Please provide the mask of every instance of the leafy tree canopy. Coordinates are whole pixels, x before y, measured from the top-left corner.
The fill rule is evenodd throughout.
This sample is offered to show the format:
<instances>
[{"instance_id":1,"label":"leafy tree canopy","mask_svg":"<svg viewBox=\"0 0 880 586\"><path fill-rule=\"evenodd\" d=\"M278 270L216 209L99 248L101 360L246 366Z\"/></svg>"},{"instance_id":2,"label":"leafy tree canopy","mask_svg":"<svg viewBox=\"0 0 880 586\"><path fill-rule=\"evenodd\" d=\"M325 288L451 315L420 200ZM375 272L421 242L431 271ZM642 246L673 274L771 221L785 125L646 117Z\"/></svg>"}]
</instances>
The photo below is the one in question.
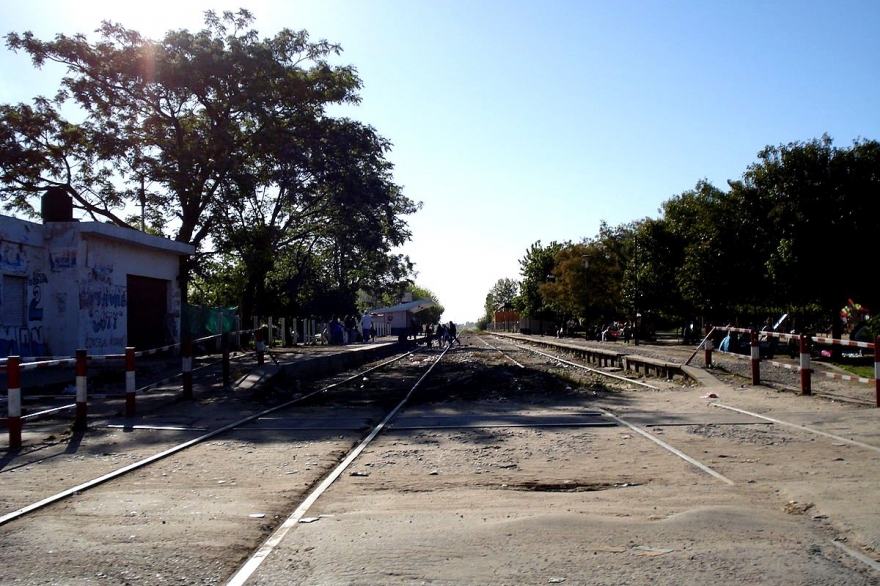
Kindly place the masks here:
<instances>
[{"instance_id":1,"label":"leafy tree canopy","mask_svg":"<svg viewBox=\"0 0 880 586\"><path fill-rule=\"evenodd\" d=\"M35 199L49 186L63 187L73 198L75 206L94 218L127 225L119 213L124 205L145 202L150 218L169 224L174 219L174 239L198 245L209 235L223 206L217 206L216 192L269 134L277 133L276 122L319 118L328 104L357 103L360 81L353 67L329 65L326 57L339 53L341 47L324 41L310 42L306 31L283 30L271 38L258 39L251 13L243 9L236 12L206 13L206 28L200 32L172 31L156 42L118 24L104 22L98 30L100 40L90 43L84 35L57 35L53 41L40 41L31 32L7 34L8 48L28 52L37 68L48 61L60 63L68 70L54 99L38 98L33 105L4 106L0 112L0 196L6 210L36 215ZM85 116L82 123L67 122L58 111L68 100L79 106Z\"/></svg>"},{"instance_id":2,"label":"leafy tree canopy","mask_svg":"<svg viewBox=\"0 0 880 586\"><path fill-rule=\"evenodd\" d=\"M540 240L531 245L519 262L521 279L520 284L520 292L514 302L516 308L523 316L538 319L555 321L556 317L541 295L541 286L551 278L554 268L554 255L569 243L561 243L554 241L545 247Z\"/></svg>"},{"instance_id":3,"label":"leafy tree canopy","mask_svg":"<svg viewBox=\"0 0 880 586\"><path fill-rule=\"evenodd\" d=\"M390 253L411 237L403 217L419 209L392 181L390 163L384 158L391 145L366 124L326 116L327 106L358 102L361 83L354 68L328 62L341 48L324 40L312 42L307 32L284 29L271 38L259 38L252 14L244 9L234 12L205 12L205 28L199 32L171 31L157 42L115 23L103 22L96 43L81 35L57 35L53 41L41 41L28 32L7 34L7 47L28 53L37 67L52 60L68 68L57 96L36 98L32 104L0 105L0 200L5 210L35 216L38 197L49 187L61 187L88 216L124 226L144 227L192 244L215 258L200 257L204 269L197 268L201 298L213 278L229 275L217 262L231 263L243 275L232 289L224 282L217 298L239 292L246 313L265 313L281 304L292 310L316 309L306 296L314 293L352 310L358 288L379 289L407 278L413 267L407 257ZM84 114L80 122L66 121L60 111L70 102ZM140 221L125 210L141 205Z\"/></svg>"}]
</instances>

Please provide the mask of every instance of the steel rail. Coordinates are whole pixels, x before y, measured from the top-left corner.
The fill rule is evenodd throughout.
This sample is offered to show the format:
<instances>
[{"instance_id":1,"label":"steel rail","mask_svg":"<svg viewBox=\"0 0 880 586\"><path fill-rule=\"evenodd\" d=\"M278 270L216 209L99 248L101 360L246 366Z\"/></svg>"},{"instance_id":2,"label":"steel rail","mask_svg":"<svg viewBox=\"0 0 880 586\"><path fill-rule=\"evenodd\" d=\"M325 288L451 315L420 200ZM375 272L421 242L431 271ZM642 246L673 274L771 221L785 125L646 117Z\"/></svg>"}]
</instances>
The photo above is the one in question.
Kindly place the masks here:
<instances>
[{"instance_id":1,"label":"steel rail","mask_svg":"<svg viewBox=\"0 0 880 586\"><path fill-rule=\"evenodd\" d=\"M522 364L517 361L500 349L488 343L483 337L479 337L480 340L490 348L500 353L505 357L512 361L515 364L521 368L526 368Z\"/></svg>"},{"instance_id":2,"label":"steel rail","mask_svg":"<svg viewBox=\"0 0 880 586\"><path fill-rule=\"evenodd\" d=\"M0 517L0 526L73 495L83 492L184 450L271 413L284 409L309 398L325 392L330 389L360 377L413 354L412 350L377 365L317 390L305 394L283 403L229 424L163 451L138 461L45 498L39 501L18 509Z\"/></svg>"},{"instance_id":3,"label":"steel rail","mask_svg":"<svg viewBox=\"0 0 880 586\"><path fill-rule=\"evenodd\" d=\"M308 510L327 489L331 486L362 452L381 432L410 399L412 395L434 368L443 358L449 350L448 346L412 387L406 395L370 433L366 438L353 448L341 463L322 480L319 484L302 502L286 520L282 523L241 567L226 584L226 586L242 586L253 574L282 541L287 534L298 524Z\"/></svg>"},{"instance_id":4,"label":"steel rail","mask_svg":"<svg viewBox=\"0 0 880 586\"><path fill-rule=\"evenodd\" d=\"M653 435L649 432L638 427L630 423L606 410L598 409L602 414L655 443L706 473L730 485L734 485L734 482L708 466L702 463ZM569 362L530 348L524 347L524 348L543 356L549 357L571 365L616 378L621 378L629 382L637 382L622 377L618 377L580 365L576 363ZM644 383L637 383L656 390L660 389Z\"/></svg>"},{"instance_id":5,"label":"steel rail","mask_svg":"<svg viewBox=\"0 0 880 586\"><path fill-rule=\"evenodd\" d=\"M716 471L661 440L652 434L618 417L607 411L603 410L603 414L616 421L655 443L712 476L730 485L734 485L734 482Z\"/></svg>"},{"instance_id":6,"label":"steel rail","mask_svg":"<svg viewBox=\"0 0 880 586\"><path fill-rule=\"evenodd\" d=\"M548 354L524 345L512 344L515 346L568 365L583 369L594 373L603 376L629 383L641 386L654 390L660 390L660 388L646 383L621 376L612 374L561 358L561 357Z\"/></svg>"},{"instance_id":7,"label":"steel rail","mask_svg":"<svg viewBox=\"0 0 880 586\"><path fill-rule=\"evenodd\" d=\"M853 440L804 426L769 417L730 406L719 403L713 402L712 406L737 412L765 420L773 423L782 425L805 431L831 439L849 444L873 451L880 452L880 447Z\"/></svg>"}]
</instances>

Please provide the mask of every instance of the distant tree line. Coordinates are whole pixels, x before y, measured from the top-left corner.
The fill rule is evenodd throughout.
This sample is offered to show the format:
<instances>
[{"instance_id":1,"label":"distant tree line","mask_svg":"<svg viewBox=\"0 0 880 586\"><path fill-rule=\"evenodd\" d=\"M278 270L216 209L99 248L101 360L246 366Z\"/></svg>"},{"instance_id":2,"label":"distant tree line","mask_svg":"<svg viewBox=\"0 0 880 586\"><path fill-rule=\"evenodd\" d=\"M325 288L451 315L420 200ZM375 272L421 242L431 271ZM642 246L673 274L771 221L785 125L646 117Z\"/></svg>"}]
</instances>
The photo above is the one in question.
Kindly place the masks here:
<instances>
[{"instance_id":1,"label":"distant tree line","mask_svg":"<svg viewBox=\"0 0 880 586\"><path fill-rule=\"evenodd\" d=\"M411 238L405 218L420 208L392 180L392 164L385 158L392 145L371 127L349 118L329 116L327 107L358 103L361 82L354 67L334 65L328 60L342 51L339 45L309 39L308 32L285 29L270 38L259 38L250 11L206 13L204 31L172 30L156 42L118 24L103 22L94 43L82 35L58 35L51 41L38 40L31 32L6 34L7 48L29 54L36 68L53 61L67 68L57 94L26 103L0 105L0 201L5 212L38 218L39 198L50 186L63 189L87 217L166 236L196 246L197 254L182 267L184 301L222 306L241 305L244 315L318 315L354 311L359 298L366 304L412 285L413 267L408 257L391 252Z\"/></svg>"},{"instance_id":2,"label":"distant tree line","mask_svg":"<svg viewBox=\"0 0 880 586\"><path fill-rule=\"evenodd\" d=\"M500 280L487 295L485 325L502 299L512 304L522 315L563 324L573 320L582 326L622 319L635 323L635 316L666 326L698 318L718 325L736 320L743 326L788 314L787 328L830 330L839 336L842 328L841 312L851 301L871 310L880 311L880 290L874 282L880 233L880 143L858 138L849 148L838 148L827 135L819 139L764 148L738 181L729 181L725 191L704 180L693 188L662 203L658 218L646 218L614 227L602 223L597 236L576 242L533 243L520 261L520 278L514 292L509 279Z\"/></svg>"}]
</instances>

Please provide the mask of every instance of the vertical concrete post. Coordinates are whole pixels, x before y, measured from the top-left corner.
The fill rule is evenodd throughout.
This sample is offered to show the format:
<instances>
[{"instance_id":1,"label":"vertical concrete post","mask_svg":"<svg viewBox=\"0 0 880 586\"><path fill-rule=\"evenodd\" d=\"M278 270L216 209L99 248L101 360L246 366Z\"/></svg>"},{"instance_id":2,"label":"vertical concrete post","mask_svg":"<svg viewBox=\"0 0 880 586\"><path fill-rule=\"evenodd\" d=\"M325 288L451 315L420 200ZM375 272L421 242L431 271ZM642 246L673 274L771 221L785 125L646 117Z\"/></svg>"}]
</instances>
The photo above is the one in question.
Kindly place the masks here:
<instances>
[{"instance_id":1,"label":"vertical concrete post","mask_svg":"<svg viewBox=\"0 0 880 586\"><path fill-rule=\"evenodd\" d=\"M751 368L751 372L752 384L756 386L760 384L760 350L758 336L758 332L754 329L750 331Z\"/></svg>"},{"instance_id":2,"label":"vertical concrete post","mask_svg":"<svg viewBox=\"0 0 880 586\"><path fill-rule=\"evenodd\" d=\"M874 340L874 367L875 389L875 406L880 408L880 336L876 336Z\"/></svg>"},{"instance_id":3,"label":"vertical concrete post","mask_svg":"<svg viewBox=\"0 0 880 586\"><path fill-rule=\"evenodd\" d=\"M228 387L231 383L230 376L230 340L228 332L222 332L221 337L222 369L223 383L224 387Z\"/></svg>"},{"instance_id":4,"label":"vertical concrete post","mask_svg":"<svg viewBox=\"0 0 880 586\"><path fill-rule=\"evenodd\" d=\"M712 330L712 326L706 324L704 334L705 332L704 354L705 366L710 367L712 364L712 359L713 343L711 335Z\"/></svg>"},{"instance_id":5,"label":"vertical concrete post","mask_svg":"<svg viewBox=\"0 0 880 586\"><path fill-rule=\"evenodd\" d=\"M810 354L811 340L810 336L802 334L799 336L800 368L800 373L801 395L811 395L811 356Z\"/></svg>"},{"instance_id":6,"label":"vertical concrete post","mask_svg":"<svg viewBox=\"0 0 880 586\"><path fill-rule=\"evenodd\" d=\"M255 348L257 359L258 365L263 365L264 363L265 344L263 340L264 334L264 328L258 328L255 332Z\"/></svg>"},{"instance_id":7,"label":"vertical concrete post","mask_svg":"<svg viewBox=\"0 0 880 586\"><path fill-rule=\"evenodd\" d=\"M126 417L134 417L136 412L135 401L136 378L135 373L135 347L125 347L125 386L126 384L125 411Z\"/></svg>"},{"instance_id":8,"label":"vertical concrete post","mask_svg":"<svg viewBox=\"0 0 880 586\"><path fill-rule=\"evenodd\" d=\"M87 429L87 351L84 349L77 349L75 353L76 397L74 430L81 431Z\"/></svg>"},{"instance_id":9,"label":"vertical concrete post","mask_svg":"<svg viewBox=\"0 0 880 586\"><path fill-rule=\"evenodd\" d=\"M184 399L189 399L193 397L193 389L192 366L193 359L192 338L187 335L183 340L182 345L182 373L183 395Z\"/></svg>"},{"instance_id":10,"label":"vertical concrete post","mask_svg":"<svg viewBox=\"0 0 880 586\"><path fill-rule=\"evenodd\" d=\"M280 317L279 321L281 336L281 347L287 347L287 340L286 321L286 317Z\"/></svg>"},{"instance_id":11,"label":"vertical concrete post","mask_svg":"<svg viewBox=\"0 0 880 586\"><path fill-rule=\"evenodd\" d=\"M19 449L22 445L21 397L20 378L20 356L9 356L7 362L7 380L9 444L9 448L13 450Z\"/></svg>"}]
</instances>

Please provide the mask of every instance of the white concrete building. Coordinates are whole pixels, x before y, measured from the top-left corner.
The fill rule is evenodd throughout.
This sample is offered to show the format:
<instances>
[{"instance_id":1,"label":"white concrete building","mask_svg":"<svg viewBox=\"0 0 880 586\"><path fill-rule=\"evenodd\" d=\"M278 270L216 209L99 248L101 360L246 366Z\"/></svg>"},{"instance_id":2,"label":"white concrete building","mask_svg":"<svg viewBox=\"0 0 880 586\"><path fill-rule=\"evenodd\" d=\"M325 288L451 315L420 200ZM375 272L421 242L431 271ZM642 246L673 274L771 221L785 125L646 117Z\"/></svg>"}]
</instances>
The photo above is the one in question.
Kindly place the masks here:
<instances>
[{"instance_id":1,"label":"white concrete building","mask_svg":"<svg viewBox=\"0 0 880 586\"><path fill-rule=\"evenodd\" d=\"M134 230L103 223L74 221L66 211L47 214L44 204L44 225L0 215L0 356L72 356L76 349L86 349L89 355L121 353L127 345L144 350L179 342L181 303L179 280L180 257L193 254L194 247Z\"/></svg>"},{"instance_id":2,"label":"white concrete building","mask_svg":"<svg viewBox=\"0 0 880 586\"><path fill-rule=\"evenodd\" d=\"M407 302L393 306L373 309L369 312L374 316L374 320L378 322L383 322L387 324L389 334L394 335L409 335L411 330L411 325L415 314L423 310L436 305L431 299L423 299Z\"/></svg>"}]
</instances>

